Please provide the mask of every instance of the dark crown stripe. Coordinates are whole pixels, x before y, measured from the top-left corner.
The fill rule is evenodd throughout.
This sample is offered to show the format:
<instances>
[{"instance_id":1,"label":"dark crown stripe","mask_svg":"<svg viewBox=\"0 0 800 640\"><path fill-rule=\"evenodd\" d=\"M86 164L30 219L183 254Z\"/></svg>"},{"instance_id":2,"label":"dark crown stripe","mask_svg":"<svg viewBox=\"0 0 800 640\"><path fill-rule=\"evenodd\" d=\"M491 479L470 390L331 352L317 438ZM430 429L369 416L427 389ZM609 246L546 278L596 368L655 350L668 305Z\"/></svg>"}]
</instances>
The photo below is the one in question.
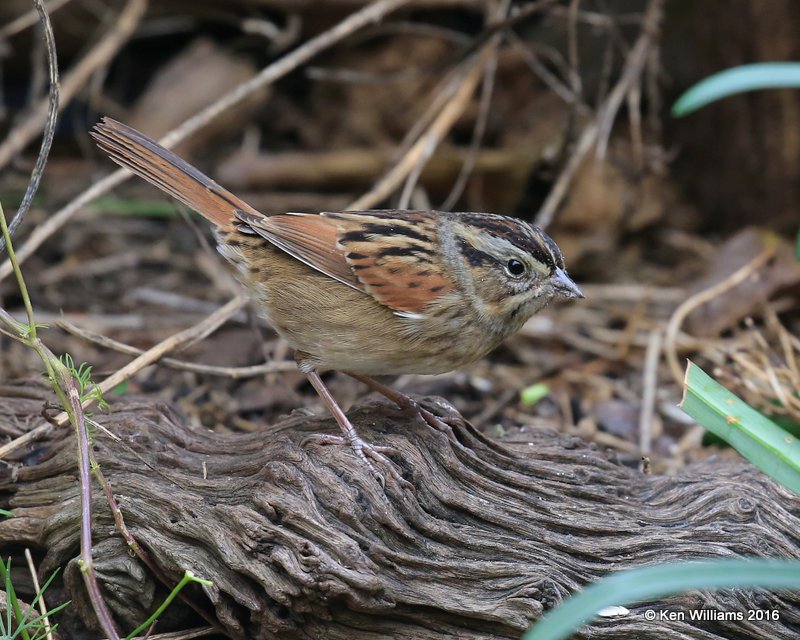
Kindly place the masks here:
<instances>
[{"instance_id":1,"label":"dark crown stripe","mask_svg":"<svg viewBox=\"0 0 800 640\"><path fill-rule=\"evenodd\" d=\"M464 222L472 225L493 236L510 240L513 244L552 271L557 267L563 268L563 259L558 248L550 237L539 229L523 221L513 218L498 215L462 213L459 218ZM473 255L474 264L484 264L489 261ZM462 247L462 252L466 257L470 250Z\"/></svg>"},{"instance_id":2,"label":"dark crown stripe","mask_svg":"<svg viewBox=\"0 0 800 640\"><path fill-rule=\"evenodd\" d=\"M520 233L520 221L502 216L487 214L483 214L461 213L459 219L466 224L480 228L483 231L499 236L505 236L510 233L515 235Z\"/></svg>"}]
</instances>

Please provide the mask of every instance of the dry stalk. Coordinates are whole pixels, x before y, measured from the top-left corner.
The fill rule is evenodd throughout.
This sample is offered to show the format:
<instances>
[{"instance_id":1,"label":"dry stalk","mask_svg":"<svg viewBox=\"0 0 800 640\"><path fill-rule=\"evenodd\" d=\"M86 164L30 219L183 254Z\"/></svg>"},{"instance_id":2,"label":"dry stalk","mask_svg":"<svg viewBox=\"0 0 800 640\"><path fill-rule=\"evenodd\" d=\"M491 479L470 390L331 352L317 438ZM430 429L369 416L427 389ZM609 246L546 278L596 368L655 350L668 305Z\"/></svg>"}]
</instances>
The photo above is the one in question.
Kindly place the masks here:
<instances>
[{"instance_id":1,"label":"dry stalk","mask_svg":"<svg viewBox=\"0 0 800 640\"><path fill-rule=\"evenodd\" d=\"M15 231L24 218L31 205L34 196L37 191L52 144L61 96L59 89L57 55L54 35L47 11L40 0L34 0L34 13L41 23L46 47L49 77L49 84L48 97L42 104L44 132L38 156L33 168L31 177L19 208L9 226L9 237L13 237ZM5 245L5 238L0 238L0 255Z\"/></svg>"},{"instance_id":2,"label":"dry stalk","mask_svg":"<svg viewBox=\"0 0 800 640\"><path fill-rule=\"evenodd\" d=\"M38 605L40 612L42 616L47 640L54 640L50 622L48 615L48 610L45 599L45 595L41 591L41 587L38 578L37 572L30 549L27 546L24 550L24 554L31 577L32 582L35 593L39 594Z\"/></svg>"},{"instance_id":3,"label":"dry stalk","mask_svg":"<svg viewBox=\"0 0 800 640\"><path fill-rule=\"evenodd\" d=\"M675 381L679 386L683 386L684 372L680 365L676 343L678 334L683 321L694 309L712 300L745 281L774 256L777 249L777 243L773 243L758 255L736 271L720 282L690 297L675 310L666 327L664 347L668 365Z\"/></svg>"},{"instance_id":4,"label":"dry stalk","mask_svg":"<svg viewBox=\"0 0 800 640\"><path fill-rule=\"evenodd\" d=\"M143 16L148 4L147 0L129 0L112 27L103 37L64 78L61 87L62 99L59 107L61 111L86 84L93 73L108 62L127 41ZM36 106L27 118L14 128L0 148L0 167L5 167L9 161L24 149L43 130L46 121L49 101L45 99Z\"/></svg>"},{"instance_id":5,"label":"dry stalk","mask_svg":"<svg viewBox=\"0 0 800 640\"><path fill-rule=\"evenodd\" d=\"M488 47L467 62L461 76L459 89L444 106L423 135L419 137L406 153L371 190L345 207L350 210L362 210L369 209L386 199L417 166L426 162L441 141L465 110L483 73L484 67L492 54Z\"/></svg>"},{"instance_id":6,"label":"dry stalk","mask_svg":"<svg viewBox=\"0 0 800 640\"><path fill-rule=\"evenodd\" d=\"M92 526L91 476L89 458L89 437L84 413L81 406L80 390L74 375L47 347L37 335L37 325L27 288L12 246L11 233L0 205L0 226L10 264L15 276L26 311L27 323L20 323L0 308L0 320L5 324L8 331L15 334L20 341L37 353L43 363L53 390L64 408L65 423L69 422L75 429L78 446L78 460L81 514L80 527L80 555L79 564L84 584L97 619L104 632L113 640L119 639L113 619L102 595L93 565L91 532ZM45 34L47 57L51 85L47 102L43 105L44 117L43 140L26 193L26 198L15 219L17 225L38 188L54 132L59 104L58 73L56 47L49 16L41 0L33 0Z\"/></svg>"},{"instance_id":7,"label":"dry stalk","mask_svg":"<svg viewBox=\"0 0 800 640\"><path fill-rule=\"evenodd\" d=\"M479 103L478 113L467 155L463 163L458 176L450 192L441 207L444 210L451 210L461 196L474 169L487 126L492 98L494 93L494 88L498 63L498 48L500 44L501 36L498 32L491 40L492 54L487 62L483 78ZM505 1L499 4L494 20L490 15L491 22L499 22L507 16L510 7L509 2Z\"/></svg>"},{"instance_id":8,"label":"dry stalk","mask_svg":"<svg viewBox=\"0 0 800 640\"><path fill-rule=\"evenodd\" d=\"M800 424L800 343L781 323L774 308L768 305L765 312L764 328L760 331L752 320L748 321L747 340L741 341L730 349L721 349L715 355L722 356L714 358L720 365L717 375L726 385L740 395L750 404L769 415L786 416Z\"/></svg>"},{"instance_id":9,"label":"dry stalk","mask_svg":"<svg viewBox=\"0 0 800 640\"><path fill-rule=\"evenodd\" d=\"M643 387L639 426L639 448L641 455L646 456L651 454L652 434L652 424L655 411L655 405L658 377L658 366L660 359L662 340L662 334L660 330L652 330L649 335L645 357L645 363L643 373Z\"/></svg>"},{"instance_id":10,"label":"dry stalk","mask_svg":"<svg viewBox=\"0 0 800 640\"><path fill-rule=\"evenodd\" d=\"M238 296L195 325L170 336L143 353L97 385L100 392L104 394L129 379L143 368L156 362L169 353L189 345L205 337L218 328L247 303L245 296ZM64 426L69 420L68 412L61 412L49 423L42 424L0 448L0 460L17 449L50 433L55 425ZM94 397L85 398L82 408L89 408L95 401Z\"/></svg>"},{"instance_id":11,"label":"dry stalk","mask_svg":"<svg viewBox=\"0 0 800 640\"><path fill-rule=\"evenodd\" d=\"M40 19L38 9L34 8L8 23L0 29L0 40L5 40L35 25ZM44 5L48 14L52 14L56 11L72 0L51 0Z\"/></svg>"},{"instance_id":12,"label":"dry stalk","mask_svg":"<svg viewBox=\"0 0 800 640\"><path fill-rule=\"evenodd\" d=\"M592 148L597 147L598 158L603 157L607 140L612 126L622 102L639 80L645 69L657 37L663 11L664 0L650 0L642 24L641 33L627 58L618 82L598 110L596 117L584 128L566 165L559 176L535 219L536 224L545 229L551 223L575 176Z\"/></svg>"},{"instance_id":13,"label":"dry stalk","mask_svg":"<svg viewBox=\"0 0 800 640\"><path fill-rule=\"evenodd\" d=\"M244 367L227 367L206 365L179 360L174 358L165 357L159 360L159 364L174 369L209 375L238 379L297 370L295 362L283 361L269 362L264 364ZM145 353L145 351L100 334L89 331L65 320L59 320L54 324L69 333L98 346L130 355L139 356Z\"/></svg>"},{"instance_id":14,"label":"dry stalk","mask_svg":"<svg viewBox=\"0 0 800 640\"><path fill-rule=\"evenodd\" d=\"M263 69L260 73L207 107L162 138L161 143L168 148L177 144L205 126L209 122L228 109L236 105L257 91L286 75L316 55L364 27L379 21L386 15L414 0L377 0L355 12L327 31L320 34ZM129 178L132 174L125 170L120 169L94 184L36 228L26 242L18 249L17 256L21 263L31 256L41 244L69 221L76 213L93 200ZM0 266L0 281L13 272L7 261Z\"/></svg>"},{"instance_id":15,"label":"dry stalk","mask_svg":"<svg viewBox=\"0 0 800 640\"><path fill-rule=\"evenodd\" d=\"M544 0L526 5L510 18L502 19L508 12L509 4L501 1L496 13L496 17L475 44L477 52L464 62L451 79L438 94L426 112L412 127L401 145L401 149L411 140L415 140L397 162L371 190L351 203L345 208L352 210L370 209L391 195L404 180L408 180L401 196L400 209L407 205L419 176L438 146L466 109L480 79L484 74L493 78L498 46L505 31L518 22L550 5L553 0ZM482 126L478 123L472 146L479 146ZM491 93L491 79L485 85L486 103ZM461 172L461 176L468 176L471 167L467 163ZM461 188L460 183L467 178L458 177L454 192ZM488 103L480 107L488 111ZM453 197L448 197L448 205Z\"/></svg>"}]
</instances>

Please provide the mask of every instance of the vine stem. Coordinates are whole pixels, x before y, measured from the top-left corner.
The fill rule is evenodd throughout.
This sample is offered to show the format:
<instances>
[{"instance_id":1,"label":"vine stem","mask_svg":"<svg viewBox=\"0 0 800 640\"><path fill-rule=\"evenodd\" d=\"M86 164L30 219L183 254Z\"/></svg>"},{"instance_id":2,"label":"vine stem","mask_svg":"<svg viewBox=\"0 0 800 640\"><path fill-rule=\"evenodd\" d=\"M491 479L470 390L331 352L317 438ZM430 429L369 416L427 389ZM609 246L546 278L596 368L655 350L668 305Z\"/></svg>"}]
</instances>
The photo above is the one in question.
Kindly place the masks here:
<instances>
[{"instance_id":1,"label":"vine stem","mask_svg":"<svg viewBox=\"0 0 800 640\"><path fill-rule=\"evenodd\" d=\"M15 257L9 231L3 209L0 204L0 228L25 306L29 324L19 323L4 311L0 317L18 336L26 346L34 350L43 362L51 385L77 433L81 505L80 568L89 597L101 627L109 640L121 640L110 612L102 596L93 564L91 531L92 515L91 492L91 475L89 453L89 438L79 391L71 372L64 365L41 341L36 334L36 323L23 275Z\"/></svg>"}]
</instances>

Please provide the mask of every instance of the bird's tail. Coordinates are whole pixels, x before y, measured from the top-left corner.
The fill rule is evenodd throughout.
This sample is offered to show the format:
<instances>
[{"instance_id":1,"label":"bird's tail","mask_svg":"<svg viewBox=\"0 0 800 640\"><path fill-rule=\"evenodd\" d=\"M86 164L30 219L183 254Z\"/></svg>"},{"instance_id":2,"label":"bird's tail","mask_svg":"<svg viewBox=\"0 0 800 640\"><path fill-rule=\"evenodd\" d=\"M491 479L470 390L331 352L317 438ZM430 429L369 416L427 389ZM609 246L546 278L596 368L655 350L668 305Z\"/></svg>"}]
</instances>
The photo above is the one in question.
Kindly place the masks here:
<instances>
[{"instance_id":1,"label":"bird's tail","mask_svg":"<svg viewBox=\"0 0 800 640\"><path fill-rule=\"evenodd\" d=\"M239 210L259 216L263 215L235 196L177 155L140 132L111 118L106 117L95 126L91 134L100 148L104 151L119 165L126 168L196 211L218 227L229 227L234 221L234 211Z\"/></svg>"}]
</instances>

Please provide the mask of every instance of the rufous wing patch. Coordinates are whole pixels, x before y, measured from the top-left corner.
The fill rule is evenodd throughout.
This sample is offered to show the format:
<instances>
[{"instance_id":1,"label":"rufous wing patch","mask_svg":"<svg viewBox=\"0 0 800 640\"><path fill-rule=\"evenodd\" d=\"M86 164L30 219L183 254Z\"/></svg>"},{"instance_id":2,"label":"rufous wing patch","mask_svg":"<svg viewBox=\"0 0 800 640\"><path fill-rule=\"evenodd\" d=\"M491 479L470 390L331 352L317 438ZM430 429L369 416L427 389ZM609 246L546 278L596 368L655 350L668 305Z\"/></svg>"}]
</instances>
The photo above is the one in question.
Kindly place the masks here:
<instances>
[{"instance_id":1,"label":"rufous wing patch","mask_svg":"<svg viewBox=\"0 0 800 640\"><path fill-rule=\"evenodd\" d=\"M255 219L249 216L238 215L239 219L252 227L254 231L285 252L315 269L358 290L364 290L344 256L344 252L338 243L338 222L334 219L316 214L299 214L289 213Z\"/></svg>"},{"instance_id":2,"label":"rufous wing patch","mask_svg":"<svg viewBox=\"0 0 800 640\"><path fill-rule=\"evenodd\" d=\"M239 212L237 217L277 247L310 266L354 288L369 294L385 306L397 312L420 313L431 302L454 289L453 282L443 274L438 245L435 215L427 212L407 211L368 211L356 212L312 214L292 213L259 218Z\"/></svg>"},{"instance_id":3,"label":"rufous wing patch","mask_svg":"<svg viewBox=\"0 0 800 640\"><path fill-rule=\"evenodd\" d=\"M339 245L344 249L344 257L364 289L380 302L394 311L413 313L422 312L427 305L453 289L453 282L443 274L438 244L435 215L426 212L404 211L377 211L375 212L330 214L325 215L339 221Z\"/></svg>"}]
</instances>

